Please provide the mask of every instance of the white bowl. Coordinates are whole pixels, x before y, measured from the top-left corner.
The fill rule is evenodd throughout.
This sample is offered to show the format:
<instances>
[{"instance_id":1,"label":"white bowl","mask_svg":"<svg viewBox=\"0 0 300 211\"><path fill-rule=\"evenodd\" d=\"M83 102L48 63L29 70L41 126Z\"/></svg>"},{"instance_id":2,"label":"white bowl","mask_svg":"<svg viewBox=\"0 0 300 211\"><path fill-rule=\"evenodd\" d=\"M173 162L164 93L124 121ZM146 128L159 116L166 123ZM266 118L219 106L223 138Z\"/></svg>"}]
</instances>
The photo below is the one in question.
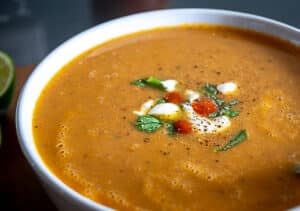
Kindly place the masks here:
<instances>
[{"instance_id":1,"label":"white bowl","mask_svg":"<svg viewBox=\"0 0 300 211\"><path fill-rule=\"evenodd\" d=\"M37 66L27 81L23 89L19 98L16 113L16 127L19 140L22 150L28 161L39 178L50 197L59 209L64 210L112 210L81 195L67 186L46 167L37 151L33 138L32 121L33 111L37 100L42 90L52 77L67 63L80 54L94 46L119 36L143 30L164 26L171 26L189 23L203 23L227 25L236 26L241 28L250 29L272 35L289 41L300 47L300 30L291 26L269 19L254 15L236 12L222 10L204 9L176 9L172 10L163 10L143 13L132 15L107 22L94 27L79 34L65 42L53 51Z\"/></svg>"}]
</instances>

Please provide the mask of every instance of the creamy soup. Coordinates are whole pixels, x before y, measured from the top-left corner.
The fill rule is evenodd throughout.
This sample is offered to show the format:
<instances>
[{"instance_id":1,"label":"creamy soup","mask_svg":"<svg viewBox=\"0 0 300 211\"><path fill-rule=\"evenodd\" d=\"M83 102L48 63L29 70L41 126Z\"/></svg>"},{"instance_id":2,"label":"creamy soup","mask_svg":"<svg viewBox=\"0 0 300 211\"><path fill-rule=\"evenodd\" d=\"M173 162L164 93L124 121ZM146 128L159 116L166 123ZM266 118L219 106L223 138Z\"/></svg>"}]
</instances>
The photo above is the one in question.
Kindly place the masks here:
<instances>
[{"instance_id":1,"label":"creamy soup","mask_svg":"<svg viewBox=\"0 0 300 211\"><path fill-rule=\"evenodd\" d=\"M300 173L296 163L300 161L300 50L290 44L262 34L228 27L201 25L185 25L171 28L162 28L138 33L116 39L87 51L73 60L54 76L42 92L36 105L32 126L36 145L41 157L49 169L66 184L83 195L100 203L119 210L283 210L300 204Z\"/></svg>"}]
</instances>

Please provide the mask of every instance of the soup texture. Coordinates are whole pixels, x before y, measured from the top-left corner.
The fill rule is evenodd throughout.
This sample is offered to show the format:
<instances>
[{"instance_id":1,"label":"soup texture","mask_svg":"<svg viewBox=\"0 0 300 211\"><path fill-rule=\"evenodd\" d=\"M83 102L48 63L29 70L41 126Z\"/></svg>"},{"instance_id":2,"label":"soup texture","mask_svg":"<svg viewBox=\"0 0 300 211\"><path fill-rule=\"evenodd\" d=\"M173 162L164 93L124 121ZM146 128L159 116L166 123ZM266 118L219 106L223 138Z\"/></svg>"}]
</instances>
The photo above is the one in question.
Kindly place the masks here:
<instances>
[{"instance_id":1,"label":"soup texture","mask_svg":"<svg viewBox=\"0 0 300 211\"><path fill-rule=\"evenodd\" d=\"M77 57L60 70L42 91L34 111L32 126L36 146L45 164L56 176L73 189L92 200L119 210L283 210L300 204L300 175L297 171L297 162L300 162L300 100L299 96L300 76L300 51L297 47L272 37L249 31L229 27L202 25L185 25L176 27L157 29L138 33L116 39L94 48Z\"/></svg>"}]
</instances>

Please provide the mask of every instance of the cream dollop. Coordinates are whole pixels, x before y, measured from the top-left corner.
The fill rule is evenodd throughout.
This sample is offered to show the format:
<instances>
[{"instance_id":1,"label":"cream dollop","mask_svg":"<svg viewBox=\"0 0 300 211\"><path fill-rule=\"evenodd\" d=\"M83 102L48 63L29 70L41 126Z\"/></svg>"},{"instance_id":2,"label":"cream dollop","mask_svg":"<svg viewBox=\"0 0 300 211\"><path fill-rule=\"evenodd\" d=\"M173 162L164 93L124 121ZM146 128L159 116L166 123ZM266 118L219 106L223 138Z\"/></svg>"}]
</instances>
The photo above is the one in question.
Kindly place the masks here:
<instances>
[{"instance_id":1,"label":"cream dollop","mask_svg":"<svg viewBox=\"0 0 300 211\"><path fill-rule=\"evenodd\" d=\"M200 94L199 93L192 90L187 90L185 91L185 95L190 103L191 102L192 102L200 97Z\"/></svg>"},{"instance_id":2,"label":"cream dollop","mask_svg":"<svg viewBox=\"0 0 300 211\"><path fill-rule=\"evenodd\" d=\"M166 80L161 82L166 91L171 92L176 90L176 87L178 83L176 80Z\"/></svg>"},{"instance_id":3,"label":"cream dollop","mask_svg":"<svg viewBox=\"0 0 300 211\"><path fill-rule=\"evenodd\" d=\"M225 94L230 94L236 91L237 87L237 85L235 83L231 82L225 82L227 83L220 84L217 86L217 90L221 92L222 94L227 95Z\"/></svg>"},{"instance_id":4,"label":"cream dollop","mask_svg":"<svg viewBox=\"0 0 300 211\"><path fill-rule=\"evenodd\" d=\"M151 99L151 100L146 101L144 104L142 104L139 111L133 111L133 113L139 116L146 115L147 113L152 107L155 103L155 101Z\"/></svg>"},{"instance_id":5,"label":"cream dollop","mask_svg":"<svg viewBox=\"0 0 300 211\"><path fill-rule=\"evenodd\" d=\"M178 119L181 115L181 110L179 106L175 104L171 103L162 103L156 105L152 108L151 109L148 113L150 115L155 116L162 120L169 121L174 121Z\"/></svg>"},{"instance_id":6,"label":"cream dollop","mask_svg":"<svg viewBox=\"0 0 300 211\"><path fill-rule=\"evenodd\" d=\"M228 117L224 116L220 116L212 119L198 115L193 109L190 103L185 103L181 105L184 111L185 111L188 118L192 125L193 131L197 133L203 134L204 133L212 133L219 132L227 128L231 125L230 119Z\"/></svg>"}]
</instances>

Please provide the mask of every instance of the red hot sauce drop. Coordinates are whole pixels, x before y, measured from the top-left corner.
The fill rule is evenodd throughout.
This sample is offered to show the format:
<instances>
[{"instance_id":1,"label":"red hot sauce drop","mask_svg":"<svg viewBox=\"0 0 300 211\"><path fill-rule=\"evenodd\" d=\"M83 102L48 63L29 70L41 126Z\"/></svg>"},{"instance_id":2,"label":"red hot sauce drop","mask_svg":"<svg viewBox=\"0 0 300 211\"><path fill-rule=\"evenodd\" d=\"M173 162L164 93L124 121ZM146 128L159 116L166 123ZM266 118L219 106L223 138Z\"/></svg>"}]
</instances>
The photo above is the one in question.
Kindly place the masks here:
<instances>
[{"instance_id":1,"label":"red hot sauce drop","mask_svg":"<svg viewBox=\"0 0 300 211\"><path fill-rule=\"evenodd\" d=\"M207 98L203 98L196 100L192 103L192 107L195 112L203 116L208 116L210 114L218 111L218 107L211 99Z\"/></svg>"},{"instance_id":2,"label":"red hot sauce drop","mask_svg":"<svg viewBox=\"0 0 300 211\"><path fill-rule=\"evenodd\" d=\"M169 92L166 94L164 99L168 102L172 103L177 104L181 103L183 100L183 99L180 94L180 93L173 91L175 92Z\"/></svg>"},{"instance_id":3,"label":"red hot sauce drop","mask_svg":"<svg viewBox=\"0 0 300 211\"><path fill-rule=\"evenodd\" d=\"M186 120L179 120L175 122L174 123L174 127L177 133L186 134L188 134L192 132L192 126L190 122Z\"/></svg>"}]
</instances>

